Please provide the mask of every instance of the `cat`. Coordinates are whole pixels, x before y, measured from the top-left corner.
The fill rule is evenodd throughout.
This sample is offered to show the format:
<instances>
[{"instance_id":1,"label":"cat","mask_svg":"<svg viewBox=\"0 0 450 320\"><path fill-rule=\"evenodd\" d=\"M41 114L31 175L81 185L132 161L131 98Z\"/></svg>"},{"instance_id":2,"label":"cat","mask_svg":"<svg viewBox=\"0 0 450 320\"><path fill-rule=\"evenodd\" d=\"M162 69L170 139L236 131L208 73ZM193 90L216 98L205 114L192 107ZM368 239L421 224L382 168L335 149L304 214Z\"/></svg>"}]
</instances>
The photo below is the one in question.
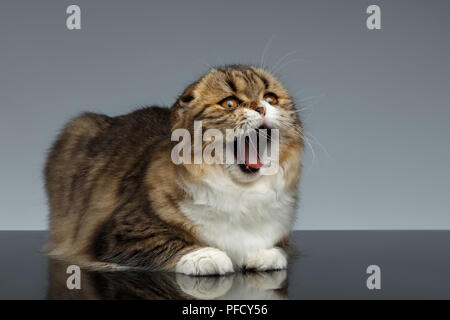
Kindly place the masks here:
<instances>
[{"instance_id":1,"label":"cat","mask_svg":"<svg viewBox=\"0 0 450 320\"><path fill-rule=\"evenodd\" d=\"M288 261L288 239L295 219L304 144L302 124L291 95L274 75L262 68L242 65L229 65L212 69L186 88L171 108L154 106L142 108L128 114L114 117L87 112L73 119L63 129L49 151L44 173L50 211L48 253L59 258L73 260L84 266L122 268L131 267L162 271L169 271L190 275L222 275L241 270L263 271L285 269ZM204 129L232 129L240 134L257 129L279 130L279 167L275 174L263 174L266 165L258 160L256 164L245 163L175 164L171 155L176 142L171 137L173 130L184 129L192 133L194 121L201 121Z\"/></svg>"}]
</instances>

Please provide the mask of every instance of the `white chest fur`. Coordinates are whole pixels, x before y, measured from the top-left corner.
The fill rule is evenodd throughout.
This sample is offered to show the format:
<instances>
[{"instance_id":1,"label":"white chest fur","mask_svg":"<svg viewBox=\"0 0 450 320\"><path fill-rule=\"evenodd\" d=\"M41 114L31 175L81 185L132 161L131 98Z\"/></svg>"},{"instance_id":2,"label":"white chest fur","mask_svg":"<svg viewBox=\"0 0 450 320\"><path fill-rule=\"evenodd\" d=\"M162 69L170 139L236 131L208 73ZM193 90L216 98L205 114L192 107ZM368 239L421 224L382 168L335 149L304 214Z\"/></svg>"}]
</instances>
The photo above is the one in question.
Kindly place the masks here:
<instances>
[{"instance_id":1,"label":"white chest fur","mask_svg":"<svg viewBox=\"0 0 450 320\"><path fill-rule=\"evenodd\" d=\"M178 182L189 195L189 198L180 203L180 208L189 220L197 226L200 239L208 245L218 248L226 252L235 265L241 266L245 255L262 249L269 249L290 232L295 214L295 197L285 191L282 172L277 175L261 177L258 181L250 186L240 186L235 184L226 176L219 173L199 183Z\"/></svg>"}]
</instances>

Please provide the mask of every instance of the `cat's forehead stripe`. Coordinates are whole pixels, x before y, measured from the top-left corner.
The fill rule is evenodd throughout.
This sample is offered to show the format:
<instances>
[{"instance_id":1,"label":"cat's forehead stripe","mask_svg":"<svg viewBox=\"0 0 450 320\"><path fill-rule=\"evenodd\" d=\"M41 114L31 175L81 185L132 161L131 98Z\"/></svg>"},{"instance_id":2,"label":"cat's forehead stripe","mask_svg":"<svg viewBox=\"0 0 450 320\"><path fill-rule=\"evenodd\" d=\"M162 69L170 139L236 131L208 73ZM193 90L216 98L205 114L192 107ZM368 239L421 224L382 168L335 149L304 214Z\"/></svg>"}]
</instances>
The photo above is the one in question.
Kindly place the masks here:
<instances>
[{"instance_id":1,"label":"cat's forehead stripe","mask_svg":"<svg viewBox=\"0 0 450 320\"><path fill-rule=\"evenodd\" d=\"M236 87L237 78L244 80L241 87L248 87L249 85L254 86L257 82L261 82L264 88L264 89L268 89L269 85L268 79L252 68L246 68L238 66L230 67L226 68L216 69L218 71L225 77L226 84L230 87L233 92L236 92L238 88Z\"/></svg>"},{"instance_id":2,"label":"cat's forehead stripe","mask_svg":"<svg viewBox=\"0 0 450 320\"><path fill-rule=\"evenodd\" d=\"M237 90L236 86L231 77L229 77L226 81L226 82L233 92L236 93L237 91Z\"/></svg>"},{"instance_id":3,"label":"cat's forehead stripe","mask_svg":"<svg viewBox=\"0 0 450 320\"><path fill-rule=\"evenodd\" d=\"M263 82L265 89L268 89L269 85L269 81L264 77L257 73L255 73L259 79Z\"/></svg>"}]
</instances>

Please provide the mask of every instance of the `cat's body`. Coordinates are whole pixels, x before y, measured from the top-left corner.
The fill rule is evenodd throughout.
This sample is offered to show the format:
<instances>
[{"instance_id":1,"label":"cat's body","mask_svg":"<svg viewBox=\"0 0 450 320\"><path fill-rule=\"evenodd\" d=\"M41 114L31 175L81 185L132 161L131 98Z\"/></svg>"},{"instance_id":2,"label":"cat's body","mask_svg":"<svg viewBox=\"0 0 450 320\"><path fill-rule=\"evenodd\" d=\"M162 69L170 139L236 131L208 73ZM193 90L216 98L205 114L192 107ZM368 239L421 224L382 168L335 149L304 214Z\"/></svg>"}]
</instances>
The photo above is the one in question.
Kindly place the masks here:
<instances>
[{"instance_id":1,"label":"cat's body","mask_svg":"<svg viewBox=\"0 0 450 320\"><path fill-rule=\"evenodd\" d=\"M50 234L49 253L76 260L81 264L94 265L111 264L200 275L207 274L223 274L242 268L262 270L286 268L286 255L282 248L286 243L294 219L303 144L301 137L301 125L295 112L284 112L281 108L294 109L290 97L277 81L261 69L238 66L232 66L212 71L190 86L170 109L156 107L144 108L123 116L113 117L90 113L83 114L67 124L50 151L45 170L46 185L50 208ZM239 170L238 165L174 164L170 152L176 143L170 140L172 131L180 127L192 131L192 121L201 119L207 128L229 128L245 120L247 126L250 116L271 129L280 128L280 167L276 174L261 176L259 169L251 172ZM222 104L212 105L212 101L219 101L229 95L220 80L242 101L248 98L249 104L240 104L234 109L222 109ZM265 104L265 112L261 117L255 108L260 108L259 95L269 89L276 92L280 109ZM278 119L268 117L278 112ZM252 99L257 101L256 105L250 103Z\"/></svg>"}]
</instances>

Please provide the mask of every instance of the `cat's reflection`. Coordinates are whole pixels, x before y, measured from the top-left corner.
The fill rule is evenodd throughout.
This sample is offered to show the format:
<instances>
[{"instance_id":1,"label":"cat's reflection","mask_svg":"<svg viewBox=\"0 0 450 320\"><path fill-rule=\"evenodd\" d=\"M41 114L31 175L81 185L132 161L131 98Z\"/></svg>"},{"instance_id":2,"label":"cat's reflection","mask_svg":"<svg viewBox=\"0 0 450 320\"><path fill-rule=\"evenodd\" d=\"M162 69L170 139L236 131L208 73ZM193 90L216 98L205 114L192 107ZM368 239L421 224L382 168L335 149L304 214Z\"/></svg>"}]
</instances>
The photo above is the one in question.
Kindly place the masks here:
<instances>
[{"instance_id":1,"label":"cat's reflection","mask_svg":"<svg viewBox=\"0 0 450 320\"><path fill-rule=\"evenodd\" d=\"M54 260L49 260L50 269L48 299L179 299L287 299L287 271L235 273L231 275L219 277L193 277L180 274L138 271L90 271L81 269L80 279L81 289L67 289L67 279L72 275L67 273L68 263Z\"/></svg>"}]
</instances>

